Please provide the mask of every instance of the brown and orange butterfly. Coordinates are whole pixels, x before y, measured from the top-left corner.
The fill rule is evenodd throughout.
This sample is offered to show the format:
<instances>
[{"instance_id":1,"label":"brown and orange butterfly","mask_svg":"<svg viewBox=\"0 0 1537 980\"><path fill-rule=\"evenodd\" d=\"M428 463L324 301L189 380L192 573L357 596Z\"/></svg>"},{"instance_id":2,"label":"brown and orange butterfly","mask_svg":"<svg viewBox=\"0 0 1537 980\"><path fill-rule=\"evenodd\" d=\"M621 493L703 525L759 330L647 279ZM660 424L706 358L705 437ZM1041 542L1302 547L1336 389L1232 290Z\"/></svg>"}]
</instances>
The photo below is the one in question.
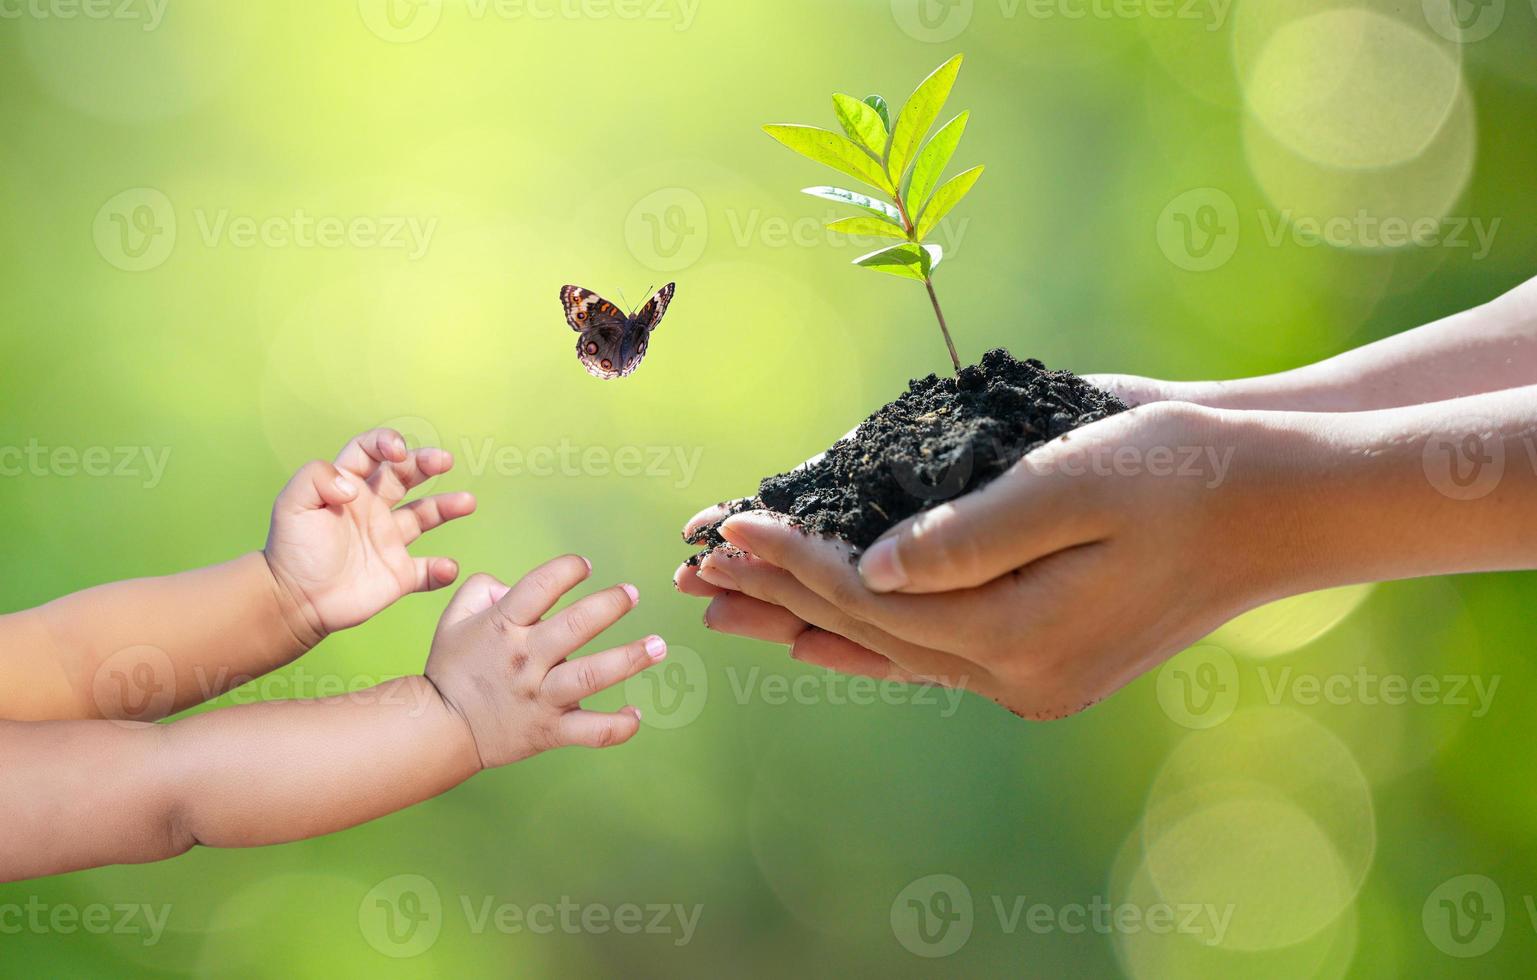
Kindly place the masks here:
<instances>
[{"instance_id":1,"label":"brown and orange butterfly","mask_svg":"<svg viewBox=\"0 0 1537 980\"><path fill-rule=\"evenodd\" d=\"M578 356L587 372L601 379L609 380L627 376L637 369L649 346L649 336L661 321L675 292L675 283L669 283L656 292L634 315L627 316L618 307L591 291L574 285L563 286L559 295L569 324L579 335L577 347Z\"/></svg>"}]
</instances>

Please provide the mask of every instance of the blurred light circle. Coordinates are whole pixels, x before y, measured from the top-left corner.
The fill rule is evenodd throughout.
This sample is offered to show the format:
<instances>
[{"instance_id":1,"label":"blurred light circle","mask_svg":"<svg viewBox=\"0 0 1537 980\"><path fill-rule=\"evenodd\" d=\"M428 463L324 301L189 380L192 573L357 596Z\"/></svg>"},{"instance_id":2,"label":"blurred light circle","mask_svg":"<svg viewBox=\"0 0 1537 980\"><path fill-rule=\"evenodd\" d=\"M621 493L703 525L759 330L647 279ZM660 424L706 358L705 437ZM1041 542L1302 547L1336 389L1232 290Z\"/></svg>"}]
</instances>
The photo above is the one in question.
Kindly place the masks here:
<instances>
[{"instance_id":1,"label":"blurred light circle","mask_svg":"<svg viewBox=\"0 0 1537 980\"><path fill-rule=\"evenodd\" d=\"M1311 938L1333 922L1355 897L1355 883L1325 831L1306 812L1280 794L1259 786L1227 792L1169 826L1147 846L1147 867L1160 897L1177 907L1209 909L1196 938L1206 944L1242 950L1280 949Z\"/></svg>"},{"instance_id":2,"label":"blurred light circle","mask_svg":"<svg viewBox=\"0 0 1537 980\"><path fill-rule=\"evenodd\" d=\"M1246 116L1243 127L1244 150L1252 173L1275 211L1263 213L1262 239L1273 248L1295 245L1305 248L1331 247L1379 252L1410 248L1483 248L1475 236L1481 229L1445 220L1471 177L1476 150L1474 106L1467 90L1460 90L1451 115L1429 145L1415 157L1396 165L1374 169L1341 169L1316 163L1283 144L1252 116Z\"/></svg>"},{"instance_id":3,"label":"blurred light circle","mask_svg":"<svg viewBox=\"0 0 1537 980\"><path fill-rule=\"evenodd\" d=\"M1270 42L1280 30L1301 20L1323 13L1346 11L1355 15L1370 14L1389 19L1419 35L1427 42L1440 48L1441 52L1459 66L1464 58L1462 45L1433 36L1426 32L1425 13L1419 4L1402 0L1288 0L1284 3L1247 0L1235 4L1230 17L1230 41L1234 70L1241 84L1246 83L1253 75Z\"/></svg>"},{"instance_id":4,"label":"blurred light circle","mask_svg":"<svg viewBox=\"0 0 1537 980\"><path fill-rule=\"evenodd\" d=\"M1222 924L1224 909L1180 909L1170 906L1153 885L1142 845L1143 830L1139 825L1126 840L1112 870L1108 893L1113 909L1132 908L1140 914L1129 921L1142 923L1137 928L1117 928L1114 932L1115 951L1124 974L1139 980L1176 976L1193 980L1227 980L1232 977L1271 978L1311 977L1315 980L1332 980L1346 975L1355 954L1360 924L1354 907L1348 908L1334 923L1306 940L1279 948L1259 950L1235 949L1224 943L1207 941L1216 937L1210 923ZM1169 927L1154 929L1151 924L1169 908Z\"/></svg>"},{"instance_id":5,"label":"blurred light circle","mask_svg":"<svg viewBox=\"0 0 1537 980\"><path fill-rule=\"evenodd\" d=\"M1427 147L1451 112L1462 86L1459 64L1430 39L1397 20L1362 9L1348 8L1316 14L1285 25L1269 39L1244 85L1248 110L1285 146L1317 164L1345 168L1387 167L1412 159Z\"/></svg>"},{"instance_id":6,"label":"blurred light circle","mask_svg":"<svg viewBox=\"0 0 1537 980\"><path fill-rule=\"evenodd\" d=\"M1368 583L1293 596L1255 609L1223 625L1209 637L1209 641L1237 654L1257 658L1268 658L1290 653L1308 645L1331 631L1358 609L1372 593L1375 585Z\"/></svg>"},{"instance_id":7,"label":"blurred light circle","mask_svg":"<svg viewBox=\"0 0 1537 980\"><path fill-rule=\"evenodd\" d=\"M1221 944L1237 950L1275 949L1303 941L1329 926L1353 901L1372 863L1376 848L1374 805L1365 777L1349 748L1320 724L1287 707L1237 711L1223 726L1190 735L1173 750L1151 788L1143 822L1147 869L1158 894L1171 903L1222 903L1233 907L1232 919Z\"/></svg>"}]
</instances>

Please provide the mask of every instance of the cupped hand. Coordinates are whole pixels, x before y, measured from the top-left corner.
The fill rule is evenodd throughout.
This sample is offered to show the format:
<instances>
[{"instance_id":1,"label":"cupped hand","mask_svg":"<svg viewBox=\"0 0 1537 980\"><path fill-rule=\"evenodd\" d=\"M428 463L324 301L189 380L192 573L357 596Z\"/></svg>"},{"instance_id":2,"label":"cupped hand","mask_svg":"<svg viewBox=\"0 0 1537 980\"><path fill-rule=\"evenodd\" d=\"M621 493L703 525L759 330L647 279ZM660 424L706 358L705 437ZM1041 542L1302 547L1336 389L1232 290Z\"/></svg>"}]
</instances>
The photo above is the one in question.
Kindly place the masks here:
<instances>
[{"instance_id":1,"label":"cupped hand","mask_svg":"<svg viewBox=\"0 0 1537 980\"><path fill-rule=\"evenodd\" d=\"M610 714L581 709L580 702L626 680L665 658L666 644L658 635L572 661L566 658L632 611L639 595L631 585L616 586L582 598L548 619L544 618L561 597L587 578L592 567L581 557L569 555L547 562L510 587L486 574L473 575L456 593L437 629L425 673L451 709L464 719L483 769L504 765L561 746L606 747L625 743L639 731L640 711L632 706Z\"/></svg>"},{"instance_id":2,"label":"cupped hand","mask_svg":"<svg viewBox=\"0 0 1537 980\"><path fill-rule=\"evenodd\" d=\"M410 490L454 467L453 455L439 448L408 449L403 437L393 429L377 428L354 438L332 462L314 461L301 468L277 497L264 554L296 623L295 628L311 646L330 633L360 624L408 593L433 590L452 583L458 575L458 564L450 558L414 557L406 550L419 536L476 510L476 499L468 492L440 494L401 504Z\"/></svg>"},{"instance_id":3,"label":"cupped hand","mask_svg":"<svg viewBox=\"0 0 1537 980\"><path fill-rule=\"evenodd\" d=\"M684 592L712 598L705 622L714 629L791 645L796 659L847 672L968 687L1029 718L1057 718L1086 708L1244 610L1291 591L1290 576L1305 538L1291 534L1287 495L1296 491L1304 438L1258 417L1177 402L1162 402L1129 411L1068 434L1040 448L988 487L923 512L893 529L856 560L847 543L806 535L773 515L751 511L727 519L721 533L740 553L716 551L697 568L681 568L675 581ZM716 517L707 510L690 527Z\"/></svg>"}]
</instances>

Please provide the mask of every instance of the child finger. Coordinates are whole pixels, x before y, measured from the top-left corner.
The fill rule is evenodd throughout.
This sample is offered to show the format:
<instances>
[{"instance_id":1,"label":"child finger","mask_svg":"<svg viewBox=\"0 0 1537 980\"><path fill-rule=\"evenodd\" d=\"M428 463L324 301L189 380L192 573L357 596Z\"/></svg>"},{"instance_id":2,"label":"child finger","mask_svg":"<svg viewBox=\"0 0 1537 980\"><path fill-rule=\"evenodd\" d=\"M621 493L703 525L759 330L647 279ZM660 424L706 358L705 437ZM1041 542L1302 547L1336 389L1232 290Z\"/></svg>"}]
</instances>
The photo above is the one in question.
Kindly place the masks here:
<instances>
[{"instance_id":1,"label":"child finger","mask_svg":"<svg viewBox=\"0 0 1537 980\"><path fill-rule=\"evenodd\" d=\"M451 452L435 447L426 447L408 452L405 459L391 462L389 466L379 468L371 478L381 496L392 504L401 500L413 489L453 468L455 460Z\"/></svg>"},{"instance_id":2,"label":"child finger","mask_svg":"<svg viewBox=\"0 0 1537 980\"><path fill-rule=\"evenodd\" d=\"M359 489L355 481L337 470L333 464L317 460L306 464L286 486L279 499L279 505L293 511L320 509L329 506L341 506L355 499Z\"/></svg>"},{"instance_id":3,"label":"child finger","mask_svg":"<svg viewBox=\"0 0 1537 980\"><path fill-rule=\"evenodd\" d=\"M632 610L638 601L638 592L633 585L622 585L600 591L577 601L559 613L535 627L532 637L532 648L547 662L558 661L594 639Z\"/></svg>"},{"instance_id":4,"label":"child finger","mask_svg":"<svg viewBox=\"0 0 1537 980\"><path fill-rule=\"evenodd\" d=\"M651 636L643 640L560 664L549 673L544 682L545 692L553 703L562 706L575 706L582 700L623 682L664 659L667 652L666 642L660 636Z\"/></svg>"},{"instance_id":5,"label":"child finger","mask_svg":"<svg viewBox=\"0 0 1537 980\"><path fill-rule=\"evenodd\" d=\"M370 430L356 437L347 443L335 459L336 466L366 480L381 464L405 461L408 455L405 440L397 430L382 427Z\"/></svg>"},{"instance_id":6,"label":"child finger","mask_svg":"<svg viewBox=\"0 0 1537 980\"><path fill-rule=\"evenodd\" d=\"M420 592L432 591L450 584L457 578L459 570L458 563L452 559L439 557L429 558L418 557L413 559L416 581L415 591Z\"/></svg>"},{"instance_id":7,"label":"child finger","mask_svg":"<svg viewBox=\"0 0 1537 980\"><path fill-rule=\"evenodd\" d=\"M438 527L447 522L473 513L478 505L473 493L459 492L427 497L397 508L394 515L405 543L410 544L423 534Z\"/></svg>"},{"instance_id":8,"label":"child finger","mask_svg":"<svg viewBox=\"0 0 1537 980\"><path fill-rule=\"evenodd\" d=\"M586 559L576 555L565 555L540 565L520 579L498 603L502 613L519 626L530 626L540 621L563 595L586 579L591 571L591 565Z\"/></svg>"},{"instance_id":9,"label":"child finger","mask_svg":"<svg viewBox=\"0 0 1537 980\"><path fill-rule=\"evenodd\" d=\"M711 630L789 646L808 628L808 623L783 607L736 592L724 592L710 602L704 615L704 625Z\"/></svg>"},{"instance_id":10,"label":"child finger","mask_svg":"<svg viewBox=\"0 0 1537 980\"><path fill-rule=\"evenodd\" d=\"M604 748L623 744L639 731L641 715L639 709L628 706L619 712L609 713L575 710L565 713L558 723L558 736L562 745L594 748Z\"/></svg>"},{"instance_id":11,"label":"child finger","mask_svg":"<svg viewBox=\"0 0 1537 980\"><path fill-rule=\"evenodd\" d=\"M443 615L443 622L458 623L477 615L497 604L509 591L509 587L490 574L478 573L471 576L452 598Z\"/></svg>"}]
</instances>

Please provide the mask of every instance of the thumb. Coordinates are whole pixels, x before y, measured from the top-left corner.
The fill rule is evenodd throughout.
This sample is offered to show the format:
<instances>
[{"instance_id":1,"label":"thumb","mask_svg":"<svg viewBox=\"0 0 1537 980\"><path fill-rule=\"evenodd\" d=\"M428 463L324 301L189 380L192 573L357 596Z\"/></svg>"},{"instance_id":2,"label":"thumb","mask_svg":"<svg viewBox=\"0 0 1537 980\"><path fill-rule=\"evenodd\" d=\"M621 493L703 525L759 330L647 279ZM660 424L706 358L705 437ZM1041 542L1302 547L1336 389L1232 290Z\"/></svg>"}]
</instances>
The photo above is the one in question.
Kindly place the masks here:
<instances>
[{"instance_id":1,"label":"thumb","mask_svg":"<svg viewBox=\"0 0 1537 980\"><path fill-rule=\"evenodd\" d=\"M331 463L317 460L309 463L300 469L279 494L276 508L281 511L296 512L343 505L355 499L359 491L357 480L342 473Z\"/></svg>"},{"instance_id":2,"label":"thumb","mask_svg":"<svg viewBox=\"0 0 1537 980\"><path fill-rule=\"evenodd\" d=\"M936 593L977 587L1062 549L1093 540L1085 531L1084 508L1073 490L1079 483L1058 472L1043 473L1023 462L978 491L929 509L895 526L865 552L858 568L866 587L875 592Z\"/></svg>"},{"instance_id":3,"label":"thumb","mask_svg":"<svg viewBox=\"0 0 1537 980\"><path fill-rule=\"evenodd\" d=\"M446 608L441 618L443 624L450 625L465 621L491 608L507 594L509 587L490 574L478 573L469 578L457 591Z\"/></svg>"}]
</instances>

